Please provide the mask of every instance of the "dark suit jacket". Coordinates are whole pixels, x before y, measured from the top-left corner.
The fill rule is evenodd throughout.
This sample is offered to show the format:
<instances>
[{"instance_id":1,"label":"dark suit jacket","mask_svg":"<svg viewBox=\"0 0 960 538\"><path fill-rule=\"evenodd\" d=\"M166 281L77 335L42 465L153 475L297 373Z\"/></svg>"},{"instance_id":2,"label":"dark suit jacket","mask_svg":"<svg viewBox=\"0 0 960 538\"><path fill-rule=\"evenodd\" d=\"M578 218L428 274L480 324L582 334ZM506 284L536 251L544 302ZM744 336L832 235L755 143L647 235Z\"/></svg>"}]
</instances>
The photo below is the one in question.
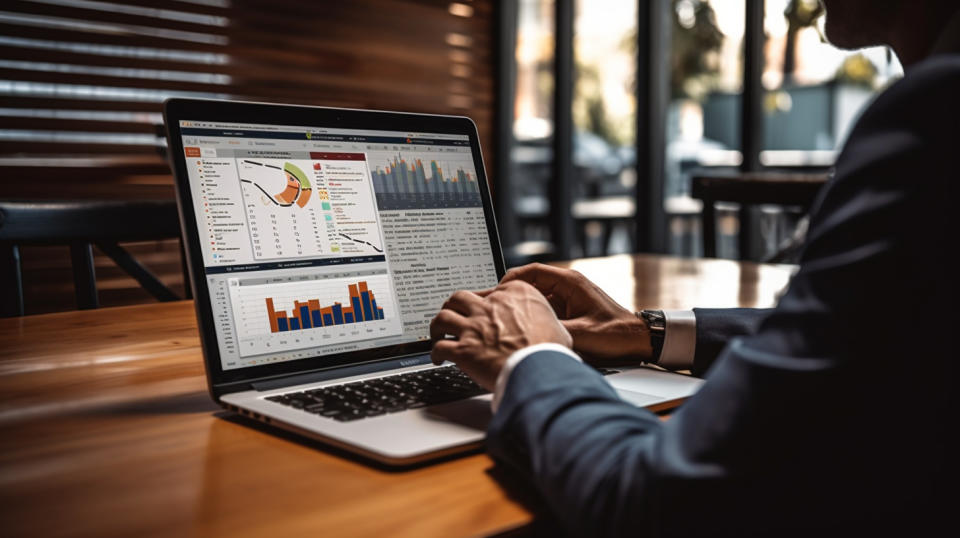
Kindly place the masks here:
<instances>
[{"instance_id":1,"label":"dark suit jacket","mask_svg":"<svg viewBox=\"0 0 960 538\"><path fill-rule=\"evenodd\" d=\"M516 366L488 433L489 453L532 481L563 528L580 535L798 535L847 533L885 535L898 530L923 535L923 526L950 516L956 488L957 371L957 265L949 260L958 247L960 156L960 55L945 55L921 63L875 101L860 118L837 162L835 175L815 203L800 269L777 307L751 336L732 339L709 369L704 387L665 423L647 411L624 404L596 372L560 353L537 352Z\"/></svg>"},{"instance_id":2,"label":"dark suit jacket","mask_svg":"<svg viewBox=\"0 0 960 538\"><path fill-rule=\"evenodd\" d=\"M699 377L703 377L710 367L726 346L733 337L752 335L756 333L764 319L772 313L772 309L737 308L717 309L693 308L696 319L696 342L692 373Z\"/></svg>"}]
</instances>

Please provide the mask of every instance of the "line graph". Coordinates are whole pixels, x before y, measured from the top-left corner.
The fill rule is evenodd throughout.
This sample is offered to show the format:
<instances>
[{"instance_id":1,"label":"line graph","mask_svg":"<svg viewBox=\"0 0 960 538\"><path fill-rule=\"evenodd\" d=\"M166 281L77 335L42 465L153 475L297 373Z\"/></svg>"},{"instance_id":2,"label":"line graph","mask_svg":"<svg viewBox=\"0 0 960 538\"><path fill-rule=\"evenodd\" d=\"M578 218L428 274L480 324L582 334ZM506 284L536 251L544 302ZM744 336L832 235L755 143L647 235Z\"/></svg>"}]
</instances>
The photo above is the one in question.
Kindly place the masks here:
<instances>
[{"instance_id":1,"label":"line graph","mask_svg":"<svg viewBox=\"0 0 960 538\"><path fill-rule=\"evenodd\" d=\"M383 250L370 242L359 239L355 239L343 233L339 233L340 236L350 241L358 243L367 245L374 249L377 252L382 254Z\"/></svg>"},{"instance_id":2,"label":"line graph","mask_svg":"<svg viewBox=\"0 0 960 538\"><path fill-rule=\"evenodd\" d=\"M374 197L364 162L319 159L238 156L235 160L237 172L244 198L245 212L249 227L255 259L271 259L313 256L380 254L383 250Z\"/></svg>"}]
</instances>

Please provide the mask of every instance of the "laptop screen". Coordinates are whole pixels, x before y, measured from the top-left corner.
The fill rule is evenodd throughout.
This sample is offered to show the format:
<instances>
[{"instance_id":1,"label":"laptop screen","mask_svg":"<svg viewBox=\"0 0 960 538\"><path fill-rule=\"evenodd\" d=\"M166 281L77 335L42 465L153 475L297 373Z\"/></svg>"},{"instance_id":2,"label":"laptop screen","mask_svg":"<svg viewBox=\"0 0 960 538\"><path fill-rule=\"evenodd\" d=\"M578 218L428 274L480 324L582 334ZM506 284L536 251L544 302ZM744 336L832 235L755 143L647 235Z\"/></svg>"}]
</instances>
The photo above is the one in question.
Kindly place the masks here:
<instances>
[{"instance_id":1,"label":"laptop screen","mask_svg":"<svg viewBox=\"0 0 960 538\"><path fill-rule=\"evenodd\" d=\"M498 279L468 135L191 121L179 122L222 366L229 370L428 340L430 322L450 294L459 289L483 289L496 285Z\"/></svg>"}]
</instances>

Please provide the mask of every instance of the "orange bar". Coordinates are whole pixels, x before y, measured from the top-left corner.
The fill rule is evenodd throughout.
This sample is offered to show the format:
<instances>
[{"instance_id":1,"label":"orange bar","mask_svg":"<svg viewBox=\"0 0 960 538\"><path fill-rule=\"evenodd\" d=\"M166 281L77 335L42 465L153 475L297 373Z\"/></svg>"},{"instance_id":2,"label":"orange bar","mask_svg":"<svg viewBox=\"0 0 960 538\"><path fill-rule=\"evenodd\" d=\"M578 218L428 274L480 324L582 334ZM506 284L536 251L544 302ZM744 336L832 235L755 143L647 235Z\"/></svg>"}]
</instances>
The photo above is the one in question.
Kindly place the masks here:
<instances>
[{"instance_id":1,"label":"orange bar","mask_svg":"<svg viewBox=\"0 0 960 538\"><path fill-rule=\"evenodd\" d=\"M321 309L318 299L311 299L305 303L308 307L310 318L311 326L315 327L319 327L323 326L323 321L321 316L320 325L314 323L313 316L313 312Z\"/></svg>"},{"instance_id":2,"label":"orange bar","mask_svg":"<svg viewBox=\"0 0 960 538\"><path fill-rule=\"evenodd\" d=\"M358 284L360 293L365 292L363 291L368 291L368 289L366 281L360 281Z\"/></svg>"},{"instance_id":3,"label":"orange bar","mask_svg":"<svg viewBox=\"0 0 960 538\"><path fill-rule=\"evenodd\" d=\"M359 298L360 296L356 285L354 284L353 284L348 285L348 286L350 294L351 297L355 297Z\"/></svg>"},{"instance_id":4,"label":"orange bar","mask_svg":"<svg viewBox=\"0 0 960 538\"><path fill-rule=\"evenodd\" d=\"M274 304L272 298L266 298L266 305L268 312L269 321L271 330L274 333L279 332L279 328L277 318L277 313L274 309Z\"/></svg>"}]
</instances>

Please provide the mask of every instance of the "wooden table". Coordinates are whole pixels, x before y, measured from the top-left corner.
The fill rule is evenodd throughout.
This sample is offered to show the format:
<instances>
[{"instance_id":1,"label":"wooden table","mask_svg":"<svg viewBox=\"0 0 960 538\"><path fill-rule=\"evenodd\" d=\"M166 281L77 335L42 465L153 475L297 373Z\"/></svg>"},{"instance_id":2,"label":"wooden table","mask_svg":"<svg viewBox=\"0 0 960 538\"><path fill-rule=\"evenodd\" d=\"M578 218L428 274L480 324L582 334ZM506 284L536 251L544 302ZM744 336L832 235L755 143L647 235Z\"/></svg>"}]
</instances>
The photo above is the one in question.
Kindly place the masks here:
<instances>
[{"instance_id":1,"label":"wooden table","mask_svg":"<svg viewBox=\"0 0 960 538\"><path fill-rule=\"evenodd\" d=\"M535 510L520 487L507 486L486 454L478 454L401 472L377 469L344 454L286 434L276 435L216 407L207 394L192 302L185 301L0 320L0 527L4 536L94 535L99 536L200 535L267 536L454 536L499 534L530 525ZM648 256L615 256L563 263L586 273L626 307L769 306L788 280L792 267L713 260L693 260Z\"/></svg>"}]
</instances>

